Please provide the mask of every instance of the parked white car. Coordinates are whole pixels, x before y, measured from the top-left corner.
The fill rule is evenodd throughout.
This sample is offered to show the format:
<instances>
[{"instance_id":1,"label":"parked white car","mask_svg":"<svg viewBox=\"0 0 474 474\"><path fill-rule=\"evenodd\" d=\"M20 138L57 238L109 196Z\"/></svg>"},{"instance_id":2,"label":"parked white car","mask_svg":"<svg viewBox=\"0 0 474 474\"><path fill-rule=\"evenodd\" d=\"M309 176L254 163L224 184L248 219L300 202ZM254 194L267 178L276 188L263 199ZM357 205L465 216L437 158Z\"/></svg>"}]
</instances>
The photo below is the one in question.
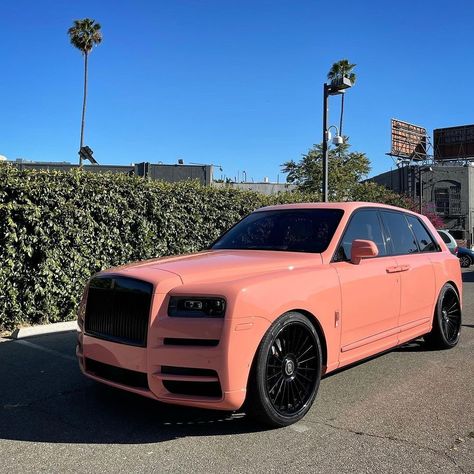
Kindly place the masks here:
<instances>
[{"instance_id":1,"label":"parked white car","mask_svg":"<svg viewBox=\"0 0 474 474\"><path fill-rule=\"evenodd\" d=\"M446 244L446 245L451 252L455 255L457 255L458 246L456 241L452 235L450 234L448 230L438 230L438 232L442 239Z\"/></svg>"}]
</instances>

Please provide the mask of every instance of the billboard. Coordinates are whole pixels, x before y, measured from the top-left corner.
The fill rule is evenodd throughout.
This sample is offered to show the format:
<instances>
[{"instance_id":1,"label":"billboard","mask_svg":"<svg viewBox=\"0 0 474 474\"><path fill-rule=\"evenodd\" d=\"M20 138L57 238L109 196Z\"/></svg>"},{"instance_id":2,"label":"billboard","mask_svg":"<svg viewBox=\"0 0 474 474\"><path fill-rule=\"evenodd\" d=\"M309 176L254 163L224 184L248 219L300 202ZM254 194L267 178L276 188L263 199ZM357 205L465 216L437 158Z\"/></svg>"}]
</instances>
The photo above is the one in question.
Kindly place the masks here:
<instances>
[{"instance_id":1,"label":"billboard","mask_svg":"<svg viewBox=\"0 0 474 474\"><path fill-rule=\"evenodd\" d=\"M405 159L416 160L425 160L427 156L427 134L425 128L406 122L395 119L391 119L391 155Z\"/></svg>"},{"instance_id":2,"label":"billboard","mask_svg":"<svg viewBox=\"0 0 474 474\"><path fill-rule=\"evenodd\" d=\"M434 160L473 159L474 161L474 125L467 125L465 126L460 126L437 129L434 130Z\"/></svg>"}]
</instances>

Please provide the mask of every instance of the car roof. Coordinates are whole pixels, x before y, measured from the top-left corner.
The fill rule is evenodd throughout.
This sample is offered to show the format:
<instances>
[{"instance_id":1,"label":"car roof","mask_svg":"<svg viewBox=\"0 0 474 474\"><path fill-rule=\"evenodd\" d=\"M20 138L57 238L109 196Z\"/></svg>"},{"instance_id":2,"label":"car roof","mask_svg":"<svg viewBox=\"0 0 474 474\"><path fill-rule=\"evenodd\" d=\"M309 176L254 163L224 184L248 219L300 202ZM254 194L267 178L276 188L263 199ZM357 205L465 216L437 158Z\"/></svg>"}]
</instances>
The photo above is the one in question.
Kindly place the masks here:
<instances>
[{"instance_id":1,"label":"car roof","mask_svg":"<svg viewBox=\"0 0 474 474\"><path fill-rule=\"evenodd\" d=\"M279 210L304 209L339 209L351 212L357 209L369 207L391 210L401 211L415 215L419 215L413 211L389 205L369 202L329 202L327 203L297 203L267 206L259 209L256 211Z\"/></svg>"}]
</instances>

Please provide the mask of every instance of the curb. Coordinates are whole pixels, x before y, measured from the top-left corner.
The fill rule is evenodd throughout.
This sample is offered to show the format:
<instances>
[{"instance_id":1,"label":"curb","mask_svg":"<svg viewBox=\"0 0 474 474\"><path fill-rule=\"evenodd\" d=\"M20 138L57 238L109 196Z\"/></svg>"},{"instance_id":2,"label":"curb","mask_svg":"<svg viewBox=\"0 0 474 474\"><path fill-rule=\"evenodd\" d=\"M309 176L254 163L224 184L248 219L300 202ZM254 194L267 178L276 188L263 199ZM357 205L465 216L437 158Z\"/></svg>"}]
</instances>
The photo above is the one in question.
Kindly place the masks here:
<instances>
[{"instance_id":1,"label":"curb","mask_svg":"<svg viewBox=\"0 0 474 474\"><path fill-rule=\"evenodd\" d=\"M70 321L66 322L62 322L44 325L35 326L20 328L14 330L10 337L13 339L21 339L35 336L61 332L73 331L77 329L77 321Z\"/></svg>"}]
</instances>

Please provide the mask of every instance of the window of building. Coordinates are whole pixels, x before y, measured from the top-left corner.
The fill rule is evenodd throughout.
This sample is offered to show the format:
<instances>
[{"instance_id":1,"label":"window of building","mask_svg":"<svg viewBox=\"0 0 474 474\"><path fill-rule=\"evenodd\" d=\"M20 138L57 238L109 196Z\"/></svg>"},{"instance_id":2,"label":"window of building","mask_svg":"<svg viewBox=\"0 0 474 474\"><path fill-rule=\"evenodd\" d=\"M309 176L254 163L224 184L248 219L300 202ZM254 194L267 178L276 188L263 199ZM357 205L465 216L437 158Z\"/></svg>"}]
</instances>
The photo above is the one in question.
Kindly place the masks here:
<instances>
[{"instance_id":1,"label":"window of building","mask_svg":"<svg viewBox=\"0 0 474 474\"><path fill-rule=\"evenodd\" d=\"M435 201L436 211L438 214L449 215L449 188L439 188L435 189Z\"/></svg>"},{"instance_id":2,"label":"window of building","mask_svg":"<svg viewBox=\"0 0 474 474\"><path fill-rule=\"evenodd\" d=\"M434 193L436 213L448 216L455 216L461 214L461 189L459 185L453 185L449 186L441 187L435 189Z\"/></svg>"},{"instance_id":3,"label":"window of building","mask_svg":"<svg viewBox=\"0 0 474 474\"><path fill-rule=\"evenodd\" d=\"M460 215L461 213L461 193L460 186L451 186L449 189L449 214L452 215Z\"/></svg>"}]
</instances>

